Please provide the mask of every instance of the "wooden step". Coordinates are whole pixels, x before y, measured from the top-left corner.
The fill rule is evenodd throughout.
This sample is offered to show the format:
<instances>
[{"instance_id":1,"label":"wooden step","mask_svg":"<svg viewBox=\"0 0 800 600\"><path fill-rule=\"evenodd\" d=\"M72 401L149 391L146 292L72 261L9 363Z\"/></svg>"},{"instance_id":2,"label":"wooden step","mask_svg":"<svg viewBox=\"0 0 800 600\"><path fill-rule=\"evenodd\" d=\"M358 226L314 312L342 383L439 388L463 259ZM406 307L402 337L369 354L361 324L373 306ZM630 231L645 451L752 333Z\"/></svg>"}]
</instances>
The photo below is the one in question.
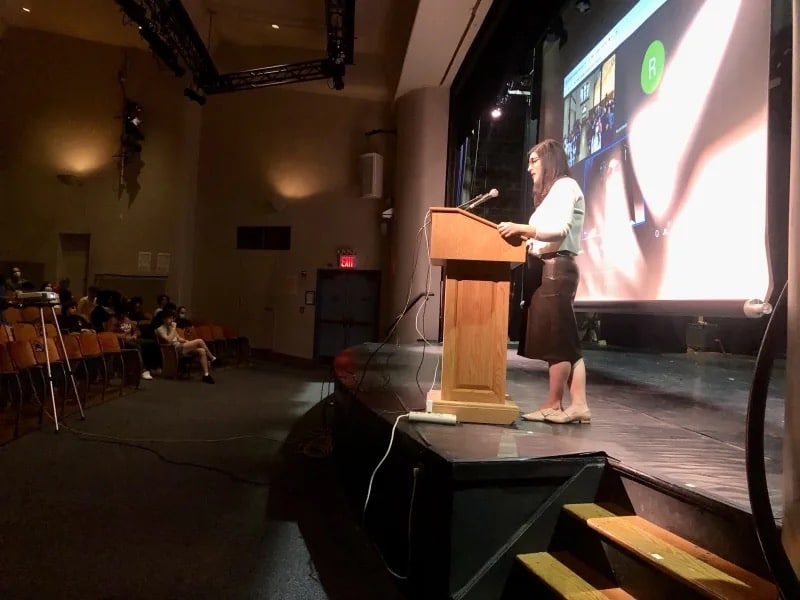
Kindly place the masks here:
<instances>
[{"instance_id":1,"label":"wooden step","mask_svg":"<svg viewBox=\"0 0 800 600\"><path fill-rule=\"evenodd\" d=\"M561 598L568 600L635 600L621 588L613 588L598 590L569 568L551 554L542 552L538 553L522 554L517 557L531 573L544 583Z\"/></svg>"},{"instance_id":2,"label":"wooden step","mask_svg":"<svg viewBox=\"0 0 800 600\"><path fill-rule=\"evenodd\" d=\"M778 591L773 584L750 572L638 516L619 516L596 504L573 504L564 506L564 510L572 516L585 522L589 527L598 532L608 541L709 598L721 600L776 600Z\"/></svg>"}]
</instances>

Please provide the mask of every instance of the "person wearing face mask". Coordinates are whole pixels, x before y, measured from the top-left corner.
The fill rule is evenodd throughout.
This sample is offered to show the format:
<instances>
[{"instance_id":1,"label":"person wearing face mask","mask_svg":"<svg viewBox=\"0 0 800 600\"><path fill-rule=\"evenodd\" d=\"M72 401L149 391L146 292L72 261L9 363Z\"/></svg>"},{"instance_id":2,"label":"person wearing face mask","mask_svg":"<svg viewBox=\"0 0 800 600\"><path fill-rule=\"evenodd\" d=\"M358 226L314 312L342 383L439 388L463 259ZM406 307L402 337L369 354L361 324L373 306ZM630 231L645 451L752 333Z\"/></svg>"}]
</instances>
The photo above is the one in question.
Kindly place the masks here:
<instances>
[{"instance_id":1,"label":"person wearing face mask","mask_svg":"<svg viewBox=\"0 0 800 600\"><path fill-rule=\"evenodd\" d=\"M549 388L547 400L539 409L521 416L526 420L556 423L590 423L591 416L586 397L586 369L582 354L573 304L579 281L579 273L575 258L579 251L585 211L584 195L578 183L570 177L567 156L559 141L549 139L537 144L528 153L528 170L533 182L533 213L528 224L501 222L497 227L500 234L506 240L521 239L526 242L527 252L526 270L535 289L527 304L518 354L530 358L548 362ZM568 389L571 404L565 408L562 402Z\"/></svg>"},{"instance_id":2,"label":"person wearing face mask","mask_svg":"<svg viewBox=\"0 0 800 600\"><path fill-rule=\"evenodd\" d=\"M188 317L188 311L185 306L181 306L177 308L176 319L176 324L178 328L184 329L188 328L192 326L192 321Z\"/></svg>"},{"instance_id":3,"label":"person wearing face mask","mask_svg":"<svg viewBox=\"0 0 800 600\"><path fill-rule=\"evenodd\" d=\"M13 267L11 276L5 283L6 292L21 291L27 291L32 287L29 281L24 279L20 267Z\"/></svg>"}]
</instances>

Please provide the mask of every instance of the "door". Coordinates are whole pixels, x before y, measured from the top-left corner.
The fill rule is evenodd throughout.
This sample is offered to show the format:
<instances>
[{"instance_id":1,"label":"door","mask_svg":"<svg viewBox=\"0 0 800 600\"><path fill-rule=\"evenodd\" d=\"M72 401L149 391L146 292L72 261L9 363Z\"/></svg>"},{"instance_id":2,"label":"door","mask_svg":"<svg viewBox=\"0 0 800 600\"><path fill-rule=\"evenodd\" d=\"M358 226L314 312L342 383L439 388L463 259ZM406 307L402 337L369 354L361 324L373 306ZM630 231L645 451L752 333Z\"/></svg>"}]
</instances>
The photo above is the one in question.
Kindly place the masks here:
<instances>
[{"instance_id":1,"label":"door","mask_svg":"<svg viewBox=\"0 0 800 600\"><path fill-rule=\"evenodd\" d=\"M238 309L234 311L238 320L236 324L239 333L249 336L251 348L272 350L274 346L275 324L275 304L276 270L281 263L276 258L276 253L265 251L238 251L239 267L237 298L235 300ZM234 292L233 289L222 293Z\"/></svg>"},{"instance_id":2,"label":"door","mask_svg":"<svg viewBox=\"0 0 800 600\"><path fill-rule=\"evenodd\" d=\"M90 243L90 234L59 233L61 258L58 278L70 278L70 288L74 297L79 298L86 294L87 287Z\"/></svg>"},{"instance_id":3,"label":"door","mask_svg":"<svg viewBox=\"0 0 800 600\"><path fill-rule=\"evenodd\" d=\"M379 341L380 271L351 271L322 269L318 271L317 276L314 342L314 359L331 359L347 348L366 342Z\"/></svg>"}]
</instances>

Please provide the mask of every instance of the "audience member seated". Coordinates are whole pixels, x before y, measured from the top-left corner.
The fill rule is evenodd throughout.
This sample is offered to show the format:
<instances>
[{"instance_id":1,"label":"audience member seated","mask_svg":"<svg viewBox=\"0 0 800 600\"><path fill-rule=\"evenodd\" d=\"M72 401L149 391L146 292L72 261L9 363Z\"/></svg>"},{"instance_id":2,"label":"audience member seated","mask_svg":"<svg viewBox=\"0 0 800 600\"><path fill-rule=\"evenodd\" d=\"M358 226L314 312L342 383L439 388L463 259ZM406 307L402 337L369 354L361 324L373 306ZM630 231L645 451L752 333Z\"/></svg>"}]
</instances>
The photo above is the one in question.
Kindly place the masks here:
<instances>
[{"instance_id":1,"label":"audience member seated","mask_svg":"<svg viewBox=\"0 0 800 600\"><path fill-rule=\"evenodd\" d=\"M71 283L70 278L64 278L59 281L57 285L54 289L59 295L59 300L61 305L63 306L69 303L73 300L73 295L70 287Z\"/></svg>"},{"instance_id":2,"label":"audience member seated","mask_svg":"<svg viewBox=\"0 0 800 600\"><path fill-rule=\"evenodd\" d=\"M154 317L167 308L168 305L171 304L171 300L169 296L165 294L161 294L157 296L157 306L153 314Z\"/></svg>"},{"instance_id":3,"label":"audience member seated","mask_svg":"<svg viewBox=\"0 0 800 600\"><path fill-rule=\"evenodd\" d=\"M177 310L176 324L178 328L184 329L188 328L192 326L192 322L188 318L188 309L184 306L180 306Z\"/></svg>"},{"instance_id":4,"label":"audience member seated","mask_svg":"<svg viewBox=\"0 0 800 600\"><path fill-rule=\"evenodd\" d=\"M97 303L90 316L91 324L97 332L101 332L105 330L105 325L116 313L114 302L114 293L110 291L100 291L97 296Z\"/></svg>"},{"instance_id":5,"label":"audience member seated","mask_svg":"<svg viewBox=\"0 0 800 600\"><path fill-rule=\"evenodd\" d=\"M33 289L33 284L24 278L19 267L13 267L11 277L5 281L6 293L17 291L29 291Z\"/></svg>"},{"instance_id":6,"label":"audience member seated","mask_svg":"<svg viewBox=\"0 0 800 600\"><path fill-rule=\"evenodd\" d=\"M58 324L62 333L74 334L78 334L84 331L94 331L94 328L90 322L85 319L82 315L78 314L77 304L74 300L62 306L62 312L58 317Z\"/></svg>"},{"instance_id":7,"label":"audience member seated","mask_svg":"<svg viewBox=\"0 0 800 600\"><path fill-rule=\"evenodd\" d=\"M157 338L160 343L173 345L177 349L179 356L196 356L201 364L204 374L202 380L205 383L213 384L215 382L209 371L209 363L217 360L210 351L203 340L197 339L188 341L178 335L175 319L176 315L173 309L165 309L159 314L163 314L163 323L155 330Z\"/></svg>"},{"instance_id":8,"label":"audience member seated","mask_svg":"<svg viewBox=\"0 0 800 600\"><path fill-rule=\"evenodd\" d=\"M149 320L143 311L143 300L140 296L135 296L130 298L128 306L129 314L129 318L134 322L141 326L142 322L148 322Z\"/></svg>"},{"instance_id":9,"label":"audience member seated","mask_svg":"<svg viewBox=\"0 0 800 600\"><path fill-rule=\"evenodd\" d=\"M144 368L141 375L142 379L151 380L152 378L150 371L152 367L152 361L149 359L152 353L145 353L142 342L147 342L140 339L137 325L131 321L126 310L123 306L117 314L114 330L120 341L121 346L125 348L137 350L140 354ZM154 342L150 341L150 345L154 346Z\"/></svg>"},{"instance_id":10,"label":"audience member seated","mask_svg":"<svg viewBox=\"0 0 800 600\"><path fill-rule=\"evenodd\" d=\"M150 323L153 333L163 324L164 314L167 310L172 311L174 317L177 312L177 308L175 304L168 302L163 309L155 313Z\"/></svg>"},{"instance_id":11,"label":"audience member seated","mask_svg":"<svg viewBox=\"0 0 800 600\"><path fill-rule=\"evenodd\" d=\"M90 286L87 291L87 295L81 298L80 299L77 304L78 309L78 313L88 320L90 319L92 311L93 311L96 305L96 301L98 290L97 286Z\"/></svg>"}]
</instances>

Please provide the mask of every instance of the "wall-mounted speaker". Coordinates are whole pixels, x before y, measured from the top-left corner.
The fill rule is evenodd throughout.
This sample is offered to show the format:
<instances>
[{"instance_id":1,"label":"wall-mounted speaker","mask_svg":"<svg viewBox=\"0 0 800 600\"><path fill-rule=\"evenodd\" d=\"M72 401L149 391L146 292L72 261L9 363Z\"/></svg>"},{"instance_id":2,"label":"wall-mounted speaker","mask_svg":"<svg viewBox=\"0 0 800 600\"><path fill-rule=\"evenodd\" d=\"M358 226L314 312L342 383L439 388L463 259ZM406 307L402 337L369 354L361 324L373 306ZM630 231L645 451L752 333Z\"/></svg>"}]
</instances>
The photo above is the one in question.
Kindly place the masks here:
<instances>
[{"instance_id":1,"label":"wall-mounted speaker","mask_svg":"<svg viewBox=\"0 0 800 600\"><path fill-rule=\"evenodd\" d=\"M380 199L383 195L383 159L382 155L375 153L368 153L360 156L361 198L372 199Z\"/></svg>"}]
</instances>

